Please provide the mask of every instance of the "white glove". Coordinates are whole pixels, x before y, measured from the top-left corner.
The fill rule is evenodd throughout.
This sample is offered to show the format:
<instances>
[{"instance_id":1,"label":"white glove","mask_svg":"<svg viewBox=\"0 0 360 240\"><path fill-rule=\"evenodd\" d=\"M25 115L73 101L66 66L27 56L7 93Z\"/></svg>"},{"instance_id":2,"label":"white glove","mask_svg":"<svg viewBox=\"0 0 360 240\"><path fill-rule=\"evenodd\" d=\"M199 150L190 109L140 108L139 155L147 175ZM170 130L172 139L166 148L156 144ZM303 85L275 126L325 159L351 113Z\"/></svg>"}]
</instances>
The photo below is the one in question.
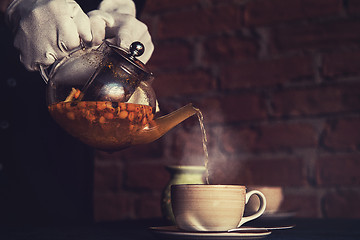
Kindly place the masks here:
<instances>
[{"instance_id":1,"label":"white glove","mask_svg":"<svg viewBox=\"0 0 360 240\"><path fill-rule=\"evenodd\" d=\"M90 26L90 21L88 17L82 10L80 6L73 0L14 0L8 8L6 13L8 22L15 33L14 46L20 50L20 60L28 70L38 70L40 65L47 66L51 65L56 60L68 55L69 51L79 46L81 42L80 38L85 42L91 42L92 38Z\"/></svg>"},{"instance_id":2,"label":"white glove","mask_svg":"<svg viewBox=\"0 0 360 240\"><path fill-rule=\"evenodd\" d=\"M154 48L147 26L135 17L136 11L134 2L131 0L103 0L100 4L98 10L95 10L88 13L90 19L93 38L92 45L100 45L104 39L106 39L114 44L127 49L128 49L132 42L139 41L144 45L145 51L142 56L137 58L144 63L145 63L149 60L153 52Z\"/></svg>"}]
</instances>

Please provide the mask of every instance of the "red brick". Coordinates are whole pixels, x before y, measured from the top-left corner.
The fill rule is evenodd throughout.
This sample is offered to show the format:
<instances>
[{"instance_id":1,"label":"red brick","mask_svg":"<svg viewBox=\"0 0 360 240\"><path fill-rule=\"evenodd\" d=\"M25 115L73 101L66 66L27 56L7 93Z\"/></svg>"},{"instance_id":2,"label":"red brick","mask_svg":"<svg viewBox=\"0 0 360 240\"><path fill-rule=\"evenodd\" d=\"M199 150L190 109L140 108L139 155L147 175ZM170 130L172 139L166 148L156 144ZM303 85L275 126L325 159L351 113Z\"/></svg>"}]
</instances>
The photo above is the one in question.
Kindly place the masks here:
<instances>
[{"instance_id":1,"label":"red brick","mask_svg":"<svg viewBox=\"0 0 360 240\"><path fill-rule=\"evenodd\" d=\"M247 39L243 37L237 36L227 37L229 36L224 36L220 37L210 38L204 43L204 61L212 63L223 64L227 64L235 61L244 60L255 59L258 55L259 46L257 45L256 40L251 39Z\"/></svg>"},{"instance_id":2,"label":"red brick","mask_svg":"<svg viewBox=\"0 0 360 240\"><path fill-rule=\"evenodd\" d=\"M209 91L215 88L215 81L212 76L208 73L204 71L200 70L196 70L192 71L187 71L163 73L159 73L156 78L153 84L153 88L155 89L157 97L164 97L182 95L196 94L204 92Z\"/></svg>"},{"instance_id":3,"label":"red brick","mask_svg":"<svg viewBox=\"0 0 360 240\"><path fill-rule=\"evenodd\" d=\"M147 144L143 144L129 147L130 148L125 149L120 152L121 155L123 160L130 160L130 161L146 159L156 159L162 157L164 154L164 143L162 138L159 139Z\"/></svg>"},{"instance_id":4,"label":"red brick","mask_svg":"<svg viewBox=\"0 0 360 240\"><path fill-rule=\"evenodd\" d=\"M310 148L317 147L318 138L318 134L316 130L312 125L305 123L297 123L299 122L291 123L279 123L262 125L258 127L259 134L258 138L254 147L256 150L265 151L293 150L300 148Z\"/></svg>"},{"instance_id":5,"label":"red brick","mask_svg":"<svg viewBox=\"0 0 360 240\"><path fill-rule=\"evenodd\" d=\"M350 154L336 154L328 156L320 156L316 163L316 167L317 181L320 186L359 186L360 182L360 176L359 172L360 166L360 154L356 153Z\"/></svg>"},{"instance_id":6,"label":"red brick","mask_svg":"<svg viewBox=\"0 0 360 240\"><path fill-rule=\"evenodd\" d=\"M121 191L123 187L123 175L124 177L123 169L122 165L116 162L110 163L95 162L94 171L94 192L97 193L106 193L113 192L115 193Z\"/></svg>"},{"instance_id":7,"label":"red brick","mask_svg":"<svg viewBox=\"0 0 360 240\"><path fill-rule=\"evenodd\" d=\"M248 127L224 127L223 132L220 137L220 143L222 148L226 153L231 154L235 154L253 151L256 140L257 140L258 134L255 130Z\"/></svg>"},{"instance_id":8,"label":"red brick","mask_svg":"<svg viewBox=\"0 0 360 240\"><path fill-rule=\"evenodd\" d=\"M301 116L325 114L336 113L340 113L346 111L358 111L360 108L360 84L344 84L339 85L318 87L306 89L285 90L274 93L273 100L272 98L275 117L276 116Z\"/></svg>"},{"instance_id":9,"label":"red brick","mask_svg":"<svg viewBox=\"0 0 360 240\"><path fill-rule=\"evenodd\" d=\"M266 119L267 117L265 101L264 97L257 93L242 93L244 94L231 95L229 94L225 96L215 97L211 97L202 99L198 102L194 103L203 113L204 117L208 123L219 123L234 122L252 120Z\"/></svg>"},{"instance_id":10,"label":"red brick","mask_svg":"<svg viewBox=\"0 0 360 240\"><path fill-rule=\"evenodd\" d=\"M359 74L360 72L359 66L360 58L360 52L358 51L352 51L348 52L337 52L328 54L324 54L323 59L323 74L328 77L345 76Z\"/></svg>"},{"instance_id":11,"label":"red brick","mask_svg":"<svg viewBox=\"0 0 360 240\"><path fill-rule=\"evenodd\" d=\"M335 192L330 192L325 195L323 201L324 216L328 218L353 218L357 219L360 218L360 204L359 206L360 199L360 195L359 191L355 190L340 190Z\"/></svg>"},{"instance_id":12,"label":"red brick","mask_svg":"<svg viewBox=\"0 0 360 240\"><path fill-rule=\"evenodd\" d=\"M157 25L157 20L156 16L151 15L144 13L144 15L143 13L139 19L142 22L146 25L151 36L151 40L156 44L157 36L156 37ZM157 48L154 49L157 50ZM146 52L146 49L145 50Z\"/></svg>"},{"instance_id":13,"label":"red brick","mask_svg":"<svg viewBox=\"0 0 360 240\"><path fill-rule=\"evenodd\" d=\"M145 7L144 11L146 12L157 13L162 13L168 11L178 11L181 9L189 7L193 7L195 5L200 1L196 0L174 0L170 1L166 0L150 0L152 1L147 1Z\"/></svg>"},{"instance_id":14,"label":"red brick","mask_svg":"<svg viewBox=\"0 0 360 240\"><path fill-rule=\"evenodd\" d=\"M291 158L289 157L283 158L279 158L259 159L248 159L244 165L246 179L247 185L256 185L279 186L303 186L307 184L306 179L304 164L301 159Z\"/></svg>"},{"instance_id":15,"label":"red brick","mask_svg":"<svg viewBox=\"0 0 360 240\"><path fill-rule=\"evenodd\" d=\"M360 117L353 117L355 118L340 119L334 123L333 121L327 124L326 129L324 136L323 142L325 147L332 149L339 150L357 150L360 146Z\"/></svg>"},{"instance_id":16,"label":"red brick","mask_svg":"<svg viewBox=\"0 0 360 240\"><path fill-rule=\"evenodd\" d=\"M265 87L280 84L285 84L293 81L297 81L302 78L307 78L312 77L313 73L312 66L312 60L306 57L295 57L291 58L287 58L258 61L253 61L246 63L242 63L232 64L225 66L221 69L221 84L223 88L228 89L246 88L255 87Z\"/></svg>"},{"instance_id":17,"label":"red brick","mask_svg":"<svg viewBox=\"0 0 360 240\"><path fill-rule=\"evenodd\" d=\"M307 184L306 179L304 165L302 160L291 157L284 157L274 158L276 157L262 158L251 158L239 160L233 159L223 160L220 162L213 162L212 165L213 171L211 177L212 182L216 184L236 184L252 186L260 185L267 186L303 186Z\"/></svg>"},{"instance_id":18,"label":"red brick","mask_svg":"<svg viewBox=\"0 0 360 240\"><path fill-rule=\"evenodd\" d=\"M296 217L303 218L318 218L322 217L320 213L321 204L318 198L317 194L310 191L305 190L288 193L287 194L286 189L284 193L284 198L282 203L280 207L280 211L282 212L295 214Z\"/></svg>"},{"instance_id":19,"label":"red brick","mask_svg":"<svg viewBox=\"0 0 360 240\"><path fill-rule=\"evenodd\" d=\"M239 30L242 26L242 13L239 7L230 4L218 6L212 8L198 9L186 11L181 11L161 16L159 20L159 30L158 35L160 39L169 38L183 38L191 36L205 35L234 30Z\"/></svg>"},{"instance_id":20,"label":"red brick","mask_svg":"<svg viewBox=\"0 0 360 240\"><path fill-rule=\"evenodd\" d=\"M294 0L290 1L286 0L251 0L253 1L248 1L245 7L245 25L266 25L283 22L313 18L316 18L324 16L333 16L331 15L339 16L342 10L342 0L319 0L315 1L311 0Z\"/></svg>"},{"instance_id":21,"label":"red brick","mask_svg":"<svg viewBox=\"0 0 360 240\"><path fill-rule=\"evenodd\" d=\"M220 143L224 151L229 154L236 154L259 151L282 151L287 150L287 151L304 148L312 148L317 146L317 133L313 126L303 123L279 123L273 124L259 126L243 127L226 127L221 135Z\"/></svg>"},{"instance_id":22,"label":"red brick","mask_svg":"<svg viewBox=\"0 0 360 240\"><path fill-rule=\"evenodd\" d=\"M94 197L94 219L96 222L107 221L114 221L118 220L127 219L134 215L134 206L133 202L131 198L128 194L119 193L113 194L115 193L108 193L106 194L96 194Z\"/></svg>"},{"instance_id":23,"label":"red brick","mask_svg":"<svg viewBox=\"0 0 360 240\"><path fill-rule=\"evenodd\" d=\"M191 51L192 51L191 47L187 44L180 42L168 43L164 43L160 42L159 45L155 44L155 49L151 58L147 64L148 68L155 73L155 79L156 77L156 73L160 69L180 69L188 66L191 64L192 58Z\"/></svg>"},{"instance_id":24,"label":"red brick","mask_svg":"<svg viewBox=\"0 0 360 240\"><path fill-rule=\"evenodd\" d=\"M270 44L273 52L282 52L292 50L297 50L302 51L305 49L319 49L324 50L337 48L342 46L355 45L359 46L360 38L360 32L355 30L360 28L360 23L356 21L339 20L337 21L328 21L317 23L296 25L281 26L274 28L273 27L271 41L274 42Z\"/></svg>"},{"instance_id":25,"label":"red brick","mask_svg":"<svg viewBox=\"0 0 360 240\"><path fill-rule=\"evenodd\" d=\"M129 162L126 170L127 174L125 183L127 188L130 188L134 190L162 190L166 185L169 179L169 174L165 169L164 165L156 163L134 162Z\"/></svg>"}]
</instances>

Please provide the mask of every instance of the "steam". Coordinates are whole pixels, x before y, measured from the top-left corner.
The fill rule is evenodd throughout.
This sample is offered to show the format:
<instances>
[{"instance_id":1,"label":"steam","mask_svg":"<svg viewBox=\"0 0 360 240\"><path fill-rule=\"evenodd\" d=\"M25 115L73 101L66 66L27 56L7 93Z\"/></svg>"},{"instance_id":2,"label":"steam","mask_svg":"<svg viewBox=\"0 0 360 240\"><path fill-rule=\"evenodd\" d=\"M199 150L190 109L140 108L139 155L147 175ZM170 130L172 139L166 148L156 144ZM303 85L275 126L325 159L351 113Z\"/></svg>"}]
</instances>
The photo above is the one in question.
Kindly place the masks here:
<instances>
[{"instance_id":1,"label":"steam","mask_svg":"<svg viewBox=\"0 0 360 240\"><path fill-rule=\"evenodd\" d=\"M182 158L180 161L180 165L201 165L205 166L206 170L205 175L205 181L208 185L214 182L216 167L219 163L220 167L225 158L224 154L220 150L217 144L218 141L216 136L221 136L222 128L216 128L216 135L210 140L213 140L210 145L208 133L209 127L205 124L206 120L203 115L200 109L194 108L197 112L198 123L193 124L193 125L186 135L186 139L181 139L184 141ZM212 115L216 110L210 110L209 116L224 116L221 114Z\"/></svg>"}]
</instances>

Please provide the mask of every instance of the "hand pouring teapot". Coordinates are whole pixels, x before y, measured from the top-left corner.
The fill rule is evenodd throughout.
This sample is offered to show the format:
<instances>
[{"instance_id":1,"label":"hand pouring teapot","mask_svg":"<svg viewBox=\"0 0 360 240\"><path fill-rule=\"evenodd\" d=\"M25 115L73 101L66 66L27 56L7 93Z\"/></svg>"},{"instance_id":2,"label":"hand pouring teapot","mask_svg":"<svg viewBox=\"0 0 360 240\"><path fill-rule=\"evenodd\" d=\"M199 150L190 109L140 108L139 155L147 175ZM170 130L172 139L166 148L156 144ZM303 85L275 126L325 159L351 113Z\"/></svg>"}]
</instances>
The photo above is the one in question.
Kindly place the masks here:
<instances>
[{"instance_id":1,"label":"hand pouring teapot","mask_svg":"<svg viewBox=\"0 0 360 240\"><path fill-rule=\"evenodd\" d=\"M179 123L198 112L196 108L189 104L169 114L156 119L154 118L157 103L154 91L151 86L153 75L137 57L145 51L143 45L138 42L133 43L128 51L105 41L97 48L80 48L59 61L55 62L50 71L41 67L40 72L47 85L47 103L51 115L66 131L83 142L95 148L106 150L119 150L133 145L149 143L159 138Z\"/></svg>"}]
</instances>

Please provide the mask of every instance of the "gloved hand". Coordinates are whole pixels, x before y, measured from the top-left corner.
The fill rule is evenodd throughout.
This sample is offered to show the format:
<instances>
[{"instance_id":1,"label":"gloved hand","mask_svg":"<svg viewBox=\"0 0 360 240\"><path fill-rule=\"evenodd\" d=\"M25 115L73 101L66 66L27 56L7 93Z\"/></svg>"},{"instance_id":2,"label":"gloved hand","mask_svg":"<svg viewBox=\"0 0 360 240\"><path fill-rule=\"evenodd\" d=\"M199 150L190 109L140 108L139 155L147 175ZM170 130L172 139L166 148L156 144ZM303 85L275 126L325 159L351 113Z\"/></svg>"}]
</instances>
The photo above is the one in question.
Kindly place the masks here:
<instances>
[{"instance_id":1,"label":"gloved hand","mask_svg":"<svg viewBox=\"0 0 360 240\"><path fill-rule=\"evenodd\" d=\"M38 70L40 65L47 66L52 64L56 59L60 59L69 54L69 51L79 46L82 38L83 42L91 42L92 36L90 26L90 21L88 17L82 10L80 6L73 0L14 0L8 8L6 14L8 23L15 33L14 46L20 50L20 60L28 70Z\"/></svg>"},{"instance_id":2,"label":"gloved hand","mask_svg":"<svg viewBox=\"0 0 360 240\"><path fill-rule=\"evenodd\" d=\"M154 48L147 26L135 17L136 11L134 2L131 0L103 0L100 4L98 9L88 13L90 20L93 39L91 44L96 45L101 44L104 39L106 39L116 45L128 49L131 44L136 41L140 41L145 47L145 51L143 55L137 58L145 63L149 60L153 52Z\"/></svg>"}]
</instances>

